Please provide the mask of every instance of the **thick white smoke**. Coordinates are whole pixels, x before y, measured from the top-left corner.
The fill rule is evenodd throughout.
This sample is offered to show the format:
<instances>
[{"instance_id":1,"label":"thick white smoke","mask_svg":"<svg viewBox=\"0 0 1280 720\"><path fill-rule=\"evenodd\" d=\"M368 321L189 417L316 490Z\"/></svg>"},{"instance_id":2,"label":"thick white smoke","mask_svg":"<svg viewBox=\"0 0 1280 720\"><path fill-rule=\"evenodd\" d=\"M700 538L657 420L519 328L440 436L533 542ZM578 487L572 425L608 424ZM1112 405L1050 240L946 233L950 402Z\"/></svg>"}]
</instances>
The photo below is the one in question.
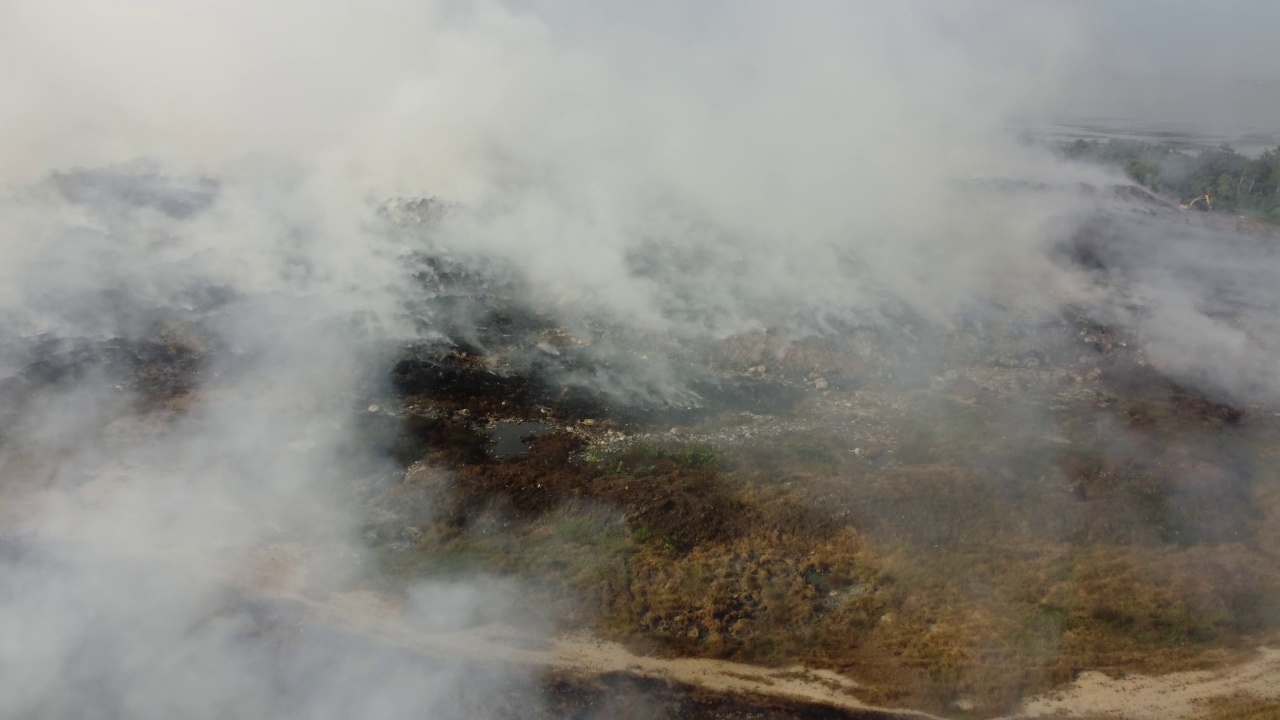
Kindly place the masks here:
<instances>
[{"instance_id":1,"label":"thick white smoke","mask_svg":"<svg viewBox=\"0 0 1280 720\"><path fill-rule=\"evenodd\" d=\"M1049 259L1056 218L1084 201L1068 194L1012 205L972 191L972 179L1106 180L1032 151L1008 136L1006 118L1046 100L1057 72L1082 46L1064 9L1019 3L722 3L649 5L402 1L10 0L0 5L0 179L0 337L20 348L51 338L140 339L169 321L223 347L183 409L161 423L107 376L91 374L32 393L1 446L7 530L21 547L0 568L0 715L7 717L405 717L431 713L459 676L354 653L349 662L322 642L300 641L277 654L262 646L241 614L221 612L223 593L255 548L285 541L320 548L310 574L322 587L341 588L360 571L347 487L384 461L354 450L353 410L385 362L382 344L429 332L411 312L419 292L405 258L425 247L482 269L502 266L522 280L530 302L568 321L588 315L681 338L713 338L770 325L820 333L834 322L878 323L894 307L945 325L981 301L1050 305L1080 281ZM390 198L438 196L451 208L424 233L389 233L377 210ZM430 596L453 599L431 611L434 624L465 616L474 599L456 589Z\"/></svg>"},{"instance_id":2,"label":"thick white smoke","mask_svg":"<svg viewBox=\"0 0 1280 720\"><path fill-rule=\"evenodd\" d=\"M695 315L702 331L730 332L771 318L779 306L807 316L828 308L870 310L890 293L930 314L946 312L997 278L1039 278L1035 217L1004 219L957 196L956 182L976 177L1040 175L1050 170L1007 135L1003 124L1011 114L1046 99L1052 74L1077 45L1062 17L1004 2L962 11L940 4L896 4L872 8L822 2L786 9L764 3L714 4L695 11L671 3L646 12L535 6L519 13L496 3L409 3L384 0L359 7L244 3L136 3L108 10L91 3L12 3L5 63L22 108L0 125L10 174L30 178L54 168L133 161L140 156L222 175L255 156L288 162L307 178L310 199L337 216L365 198L430 194L465 207L439 241L457 250L497 256L514 264L561 303L572 300L665 330L679 313ZM669 278L633 272L635 255L663 251L686 271ZM864 269L851 283L849 265Z\"/></svg>"}]
</instances>

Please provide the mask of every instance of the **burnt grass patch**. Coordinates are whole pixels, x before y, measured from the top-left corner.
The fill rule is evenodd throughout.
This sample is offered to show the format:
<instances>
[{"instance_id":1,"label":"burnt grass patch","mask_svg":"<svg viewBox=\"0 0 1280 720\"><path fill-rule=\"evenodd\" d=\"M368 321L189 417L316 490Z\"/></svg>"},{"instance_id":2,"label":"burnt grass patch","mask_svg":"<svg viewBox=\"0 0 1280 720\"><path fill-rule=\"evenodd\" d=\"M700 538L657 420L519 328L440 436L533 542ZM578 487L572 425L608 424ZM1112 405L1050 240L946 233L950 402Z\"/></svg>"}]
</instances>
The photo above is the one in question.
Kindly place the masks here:
<instances>
[{"instance_id":1,"label":"burnt grass patch","mask_svg":"<svg viewBox=\"0 0 1280 720\"><path fill-rule=\"evenodd\" d=\"M538 407L546 407L563 416L581 418L604 418L610 408L600 397L586 391L554 383L537 374L503 373L486 366L482 358L462 350L434 356L422 355L402 359L392 368L391 381L394 389L400 396L424 396L445 406L463 408L478 416L530 414Z\"/></svg>"},{"instance_id":2,"label":"burnt grass patch","mask_svg":"<svg viewBox=\"0 0 1280 720\"><path fill-rule=\"evenodd\" d=\"M194 393L205 379L212 363L223 355L225 350L209 331L195 323L174 320L156 322L137 338L63 338L43 335L32 338L6 338L0 344L0 359L17 371L0 379L0 443L20 421L29 403L40 394L70 391L86 381L111 388L141 411L181 404L183 398Z\"/></svg>"},{"instance_id":3,"label":"burnt grass patch","mask_svg":"<svg viewBox=\"0 0 1280 720\"><path fill-rule=\"evenodd\" d=\"M555 354L524 353L515 367L494 367L478 347L464 346L410 348L390 370L390 384L397 395L407 398L425 398L438 407L455 410L464 409L473 417L550 417L568 420L607 419L624 426L689 424L723 411L742 411L774 414L790 412L803 395L802 389L785 382L744 377L716 377L705 372L689 371L702 378L693 380L675 397L669 397L673 388L654 388L635 396L614 396L599 388L623 384L616 379L626 374L610 360L593 357L588 350L560 347Z\"/></svg>"},{"instance_id":4,"label":"burnt grass patch","mask_svg":"<svg viewBox=\"0 0 1280 720\"><path fill-rule=\"evenodd\" d=\"M636 720L674 720L686 718L704 718L708 720L892 720L896 718L911 720L910 714L847 710L813 703L711 691L679 683L651 679L624 673L610 673L588 680L566 676L552 676L545 681L544 692L556 718Z\"/></svg>"}]
</instances>

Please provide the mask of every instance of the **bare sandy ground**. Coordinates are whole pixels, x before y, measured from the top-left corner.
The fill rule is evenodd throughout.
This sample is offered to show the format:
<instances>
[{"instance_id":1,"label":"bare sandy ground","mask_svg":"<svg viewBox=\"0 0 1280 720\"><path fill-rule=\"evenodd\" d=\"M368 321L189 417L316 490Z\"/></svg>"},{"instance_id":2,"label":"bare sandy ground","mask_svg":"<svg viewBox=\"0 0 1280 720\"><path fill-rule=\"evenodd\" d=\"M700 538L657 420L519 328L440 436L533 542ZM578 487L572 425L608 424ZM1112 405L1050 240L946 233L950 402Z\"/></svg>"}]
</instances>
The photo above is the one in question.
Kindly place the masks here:
<instances>
[{"instance_id":1,"label":"bare sandy ground","mask_svg":"<svg viewBox=\"0 0 1280 720\"><path fill-rule=\"evenodd\" d=\"M1111 678L1099 672L1083 672L1073 685L1059 692L1025 701L1017 717L1068 716L1109 716L1140 720L1183 720L1206 715L1210 700L1243 696L1266 700L1280 700L1280 649L1263 648L1251 659L1241 664L1217 670L1174 673L1160 676L1131 675L1121 678Z\"/></svg>"}]
</instances>

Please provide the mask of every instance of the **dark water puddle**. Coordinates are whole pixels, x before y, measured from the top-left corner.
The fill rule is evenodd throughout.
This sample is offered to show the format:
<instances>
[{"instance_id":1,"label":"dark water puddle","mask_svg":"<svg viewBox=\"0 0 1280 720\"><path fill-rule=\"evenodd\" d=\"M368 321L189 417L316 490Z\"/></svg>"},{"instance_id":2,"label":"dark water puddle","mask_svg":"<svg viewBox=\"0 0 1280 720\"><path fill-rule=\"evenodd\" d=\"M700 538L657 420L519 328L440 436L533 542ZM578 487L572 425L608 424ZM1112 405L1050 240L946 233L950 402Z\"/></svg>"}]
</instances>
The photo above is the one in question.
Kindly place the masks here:
<instances>
[{"instance_id":1,"label":"dark water puddle","mask_svg":"<svg viewBox=\"0 0 1280 720\"><path fill-rule=\"evenodd\" d=\"M526 454L528 449L526 444L527 440L540 435L548 434L556 430L553 426L535 422L521 422L517 423L501 423L484 430L491 440L490 455L498 459L514 458Z\"/></svg>"}]
</instances>

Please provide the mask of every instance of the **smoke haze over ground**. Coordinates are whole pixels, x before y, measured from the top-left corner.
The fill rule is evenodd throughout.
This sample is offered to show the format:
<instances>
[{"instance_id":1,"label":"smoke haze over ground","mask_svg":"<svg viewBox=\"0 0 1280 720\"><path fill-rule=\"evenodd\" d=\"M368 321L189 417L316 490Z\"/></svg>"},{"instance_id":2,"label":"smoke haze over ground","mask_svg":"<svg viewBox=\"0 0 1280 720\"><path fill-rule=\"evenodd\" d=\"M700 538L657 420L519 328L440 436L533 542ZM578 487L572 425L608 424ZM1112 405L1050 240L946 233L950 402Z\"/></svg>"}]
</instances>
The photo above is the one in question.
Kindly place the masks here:
<instances>
[{"instance_id":1,"label":"smoke haze over ground","mask_svg":"<svg viewBox=\"0 0 1280 720\"><path fill-rule=\"evenodd\" d=\"M705 375L684 351L744 333L769 331L799 338L870 328L928 347L944 334L1013 317L1032 323L1076 307L1149 337L1151 359L1196 387L1242 401L1274 402L1276 258L1273 249L1108 196L1118 179L1097 168L1070 165L1007 134L1008 118L1054 103L1072 64L1092 50L1082 21L1068 5L991 2L961 8L945 3L671 3L323 2L11 0L0 5L0 304L0 382L4 382L0 596L0 715L7 717L418 717L454 712L451 692L472 681L521 690L525 677L471 675L317 637L275 645L226 589L261 544L306 543L309 583L342 590L364 576L353 482L391 474L392 460L366 444L357 420L405 345L483 341L484 308L452 296L451 279L571 330L610 326L616 340L591 349L598 366L553 369L559 378L611 398L688 398ZM520 590L478 582L420 587L425 624L438 628L499 619L541 629L511 607ZM127 379L151 362L186 362L190 407L164 407ZM1094 244L1105 273L1062 261L1072 243Z\"/></svg>"}]
</instances>

